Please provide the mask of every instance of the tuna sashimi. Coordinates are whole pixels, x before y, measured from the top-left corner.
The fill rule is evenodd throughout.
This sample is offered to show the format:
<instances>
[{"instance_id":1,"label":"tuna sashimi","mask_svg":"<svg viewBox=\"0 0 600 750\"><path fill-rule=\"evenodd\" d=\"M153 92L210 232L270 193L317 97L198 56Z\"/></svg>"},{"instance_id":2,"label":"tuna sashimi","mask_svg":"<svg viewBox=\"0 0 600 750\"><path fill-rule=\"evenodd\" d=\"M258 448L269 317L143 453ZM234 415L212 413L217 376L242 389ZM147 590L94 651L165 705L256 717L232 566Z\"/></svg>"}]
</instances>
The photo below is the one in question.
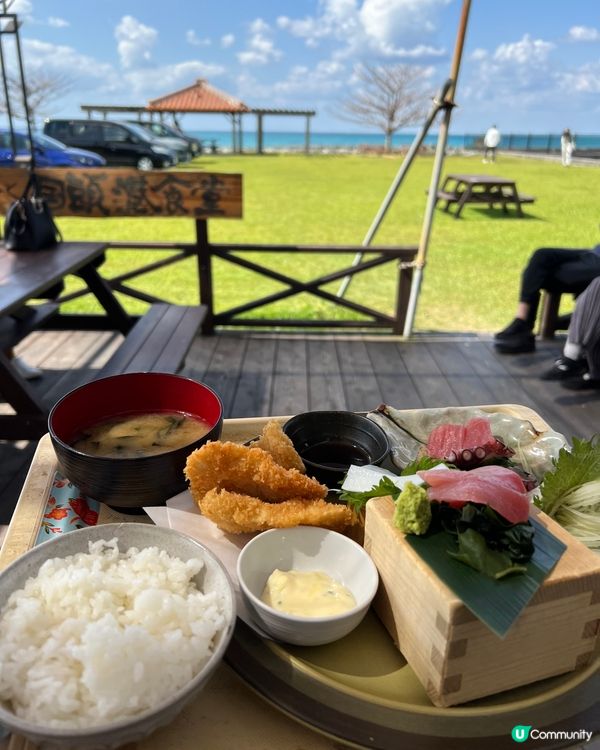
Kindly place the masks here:
<instances>
[{"instance_id":1,"label":"tuna sashimi","mask_svg":"<svg viewBox=\"0 0 600 750\"><path fill-rule=\"evenodd\" d=\"M484 418L478 417L470 420L465 424L443 424L432 430L429 436L425 450L428 456L447 460L462 468L480 465L495 458L512 456L514 452L493 436L489 421Z\"/></svg>"},{"instance_id":2,"label":"tuna sashimi","mask_svg":"<svg viewBox=\"0 0 600 750\"><path fill-rule=\"evenodd\" d=\"M417 473L428 485L428 499L447 503L455 507L461 507L468 502L488 505L508 521L513 524L526 522L529 516L530 504L523 480L513 470L500 466L491 465L479 467L468 471L453 470L449 471L430 470Z\"/></svg>"}]
</instances>

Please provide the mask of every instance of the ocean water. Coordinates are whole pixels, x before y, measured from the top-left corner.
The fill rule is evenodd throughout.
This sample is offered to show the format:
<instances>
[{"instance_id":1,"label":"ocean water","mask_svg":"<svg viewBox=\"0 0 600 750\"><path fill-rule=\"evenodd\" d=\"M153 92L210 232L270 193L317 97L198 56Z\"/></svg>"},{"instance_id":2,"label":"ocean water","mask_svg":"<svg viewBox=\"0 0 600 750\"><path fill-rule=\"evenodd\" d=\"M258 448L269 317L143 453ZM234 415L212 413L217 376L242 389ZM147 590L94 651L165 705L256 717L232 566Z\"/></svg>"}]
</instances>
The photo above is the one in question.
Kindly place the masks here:
<instances>
[{"instance_id":1,"label":"ocean water","mask_svg":"<svg viewBox=\"0 0 600 750\"><path fill-rule=\"evenodd\" d=\"M311 132L310 137L310 145L313 150L351 150L365 148L383 148L384 138L382 134L370 133L337 133ZM509 134L502 137L500 148L505 149L543 151L560 151L560 134ZM263 133L263 146L265 150L303 150L305 143L305 132L281 132L265 129ZM200 131L190 130L189 134L201 139L207 148L215 144L218 150L232 151L232 136L230 131ZM448 138L448 147L458 149L481 148L482 134L450 134ZM600 150L600 135L575 135L577 150ZM394 134L392 141L393 148L409 147L415 137L415 132ZM257 137L255 131L243 132L242 141L243 150L252 151L256 149ZM437 142L437 133L428 133L423 144L434 148Z\"/></svg>"}]
</instances>

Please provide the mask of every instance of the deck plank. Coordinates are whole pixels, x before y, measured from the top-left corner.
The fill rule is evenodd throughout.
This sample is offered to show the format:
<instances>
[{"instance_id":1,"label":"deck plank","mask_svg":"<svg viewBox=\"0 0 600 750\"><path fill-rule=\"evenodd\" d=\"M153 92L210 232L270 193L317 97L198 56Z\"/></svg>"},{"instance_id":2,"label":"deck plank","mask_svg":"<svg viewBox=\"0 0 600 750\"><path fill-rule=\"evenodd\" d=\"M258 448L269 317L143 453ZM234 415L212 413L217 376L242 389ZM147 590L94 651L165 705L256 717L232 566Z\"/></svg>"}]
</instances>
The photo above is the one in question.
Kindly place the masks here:
<instances>
[{"instance_id":1,"label":"deck plank","mask_svg":"<svg viewBox=\"0 0 600 750\"><path fill-rule=\"evenodd\" d=\"M531 407L554 428L570 439L573 435L588 438L597 432L600 424L600 392L569 393L557 383L542 381L539 377L561 350L563 339L539 343L535 353L514 356L498 355L490 337L473 334L428 336L417 334L408 341L390 336L269 334L236 331L198 337L191 347L182 374L205 382L216 390L223 401L225 417L242 417L297 413L309 409L334 409L369 410L385 402L399 409L487 403L513 403ZM121 339L119 333L46 331L31 334L16 350L32 364L44 367L44 377L30 384L49 406L69 390L94 377ZM0 524L9 520L33 454L34 442L0 442ZM0 411L10 408L0 401Z\"/></svg>"},{"instance_id":2,"label":"deck plank","mask_svg":"<svg viewBox=\"0 0 600 750\"><path fill-rule=\"evenodd\" d=\"M347 410L346 401L338 356L334 341L330 339L317 339L308 340L308 401L310 410Z\"/></svg>"},{"instance_id":3,"label":"deck plank","mask_svg":"<svg viewBox=\"0 0 600 750\"><path fill-rule=\"evenodd\" d=\"M271 403L273 383L273 372L276 349L276 340L250 339L247 345L244 358L241 364L243 375L239 380L232 406L232 412L237 417L251 417L257 414L267 414Z\"/></svg>"},{"instance_id":4,"label":"deck plank","mask_svg":"<svg viewBox=\"0 0 600 750\"><path fill-rule=\"evenodd\" d=\"M308 411L308 380L307 343L305 339L296 337L288 338L283 337L277 340L273 378L273 386L270 413L274 415L285 415Z\"/></svg>"}]
</instances>

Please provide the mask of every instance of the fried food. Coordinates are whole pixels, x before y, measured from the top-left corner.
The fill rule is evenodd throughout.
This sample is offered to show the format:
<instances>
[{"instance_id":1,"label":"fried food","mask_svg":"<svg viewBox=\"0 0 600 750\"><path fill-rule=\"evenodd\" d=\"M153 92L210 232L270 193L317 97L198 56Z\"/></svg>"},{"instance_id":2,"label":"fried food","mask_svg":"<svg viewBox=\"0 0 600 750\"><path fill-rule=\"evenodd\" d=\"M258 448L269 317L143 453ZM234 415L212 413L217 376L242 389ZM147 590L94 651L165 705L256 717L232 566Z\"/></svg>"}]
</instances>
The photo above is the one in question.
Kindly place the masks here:
<instances>
[{"instance_id":1,"label":"fried food","mask_svg":"<svg viewBox=\"0 0 600 750\"><path fill-rule=\"evenodd\" d=\"M209 490L222 489L260 499L270 503L277 503L285 500L301 498L308 500L324 499L327 493L327 488L315 480L302 474L296 469L287 469L277 463L271 455L261 448L250 446L245 446L230 442L213 441L207 443L195 451L188 457L185 469L185 474L190 483L190 491L198 504Z\"/></svg>"},{"instance_id":2,"label":"fried food","mask_svg":"<svg viewBox=\"0 0 600 750\"><path fill-rule=\"evenodd\" d=\"M299 525L317 526L341 531L352 525L356 520L349 506L327 502L323 499L309 500L294 498L277 503L268 503L254 497L224 490L213 489L207 492L198 503L201 512L224 531L234 534L263 531L272 528L287 528Z\"/></svg>"},{"instance_id":3,"label":"fried food","mask_svg":"<svg viewBox=\"0 0 600 750\"><path fill-rule=\"evenodd\" d=\"M270 454L279 465L287 469L295 469L304 474L305 472L305 466L300 456L297 452L291 440L284 432L280 424L274 420L270 420L265 426L261 435L251 446L258 447Z\"/></svg>"},{"instance_id":4,"label":"fried food","mask_svg":"<svg viewBox=\"0 0 600 750\"><path fill-rule=\"evenodd\" d=\"M266 424L260 439L249 446L219 441L208 442L190 455L187 460L185 472L193 498L202 513L224 531L231 533L251 533L273 528L285 528L301 525L319 526L339 531L344 530L358 522L356 517L348 505L326 502L327 487L304 474L304 465L289 439L283 432L278 422L271 421Z\"/></svg>"}]
</instances>

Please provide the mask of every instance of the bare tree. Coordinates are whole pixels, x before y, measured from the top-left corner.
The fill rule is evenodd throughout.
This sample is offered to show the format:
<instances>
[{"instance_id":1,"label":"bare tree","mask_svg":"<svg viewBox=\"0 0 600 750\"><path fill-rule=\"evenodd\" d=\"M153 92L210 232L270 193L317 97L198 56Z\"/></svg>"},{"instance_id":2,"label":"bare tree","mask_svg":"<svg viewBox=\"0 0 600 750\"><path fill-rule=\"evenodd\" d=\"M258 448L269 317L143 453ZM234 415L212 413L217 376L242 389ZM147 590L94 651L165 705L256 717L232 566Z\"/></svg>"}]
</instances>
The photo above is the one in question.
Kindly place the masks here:
<instances>
[{"instance_id":1,"label":"bare tree","mask_svg":"<svg viewBox=\"0 0 600 750\"><path fill-rule=\"evenodd\" d=\"M401 127L415 123L426 115L431 94L426 90L426 74L424 69L416 66L401 64L386 67L364 64L356 71L361 85L356 91L341 102L341 116L350 121L377 127L383 131L385 136L385 150L390 151L393 134Z\"/></svg>"},{"instance_id":2,"label":"bare tree","mask_svg":"<svg viewBox=\"0 0 600 750\"><path fill-rule=\"evenodd\" d=\"M39 70L34 72L30 71L25 73L25 85L27 97L27 102L31 121L35 123L36 117L40 115L40 110L45 106L68 93L72 86L72 79L65 73L53 73ZM26 119L21 79L19 75L14 73L8 73L7 80L12 112L17 119ZM3 98L0 107L0 112L6 112L6 103Z\"/></svg>"}]
</instances>

